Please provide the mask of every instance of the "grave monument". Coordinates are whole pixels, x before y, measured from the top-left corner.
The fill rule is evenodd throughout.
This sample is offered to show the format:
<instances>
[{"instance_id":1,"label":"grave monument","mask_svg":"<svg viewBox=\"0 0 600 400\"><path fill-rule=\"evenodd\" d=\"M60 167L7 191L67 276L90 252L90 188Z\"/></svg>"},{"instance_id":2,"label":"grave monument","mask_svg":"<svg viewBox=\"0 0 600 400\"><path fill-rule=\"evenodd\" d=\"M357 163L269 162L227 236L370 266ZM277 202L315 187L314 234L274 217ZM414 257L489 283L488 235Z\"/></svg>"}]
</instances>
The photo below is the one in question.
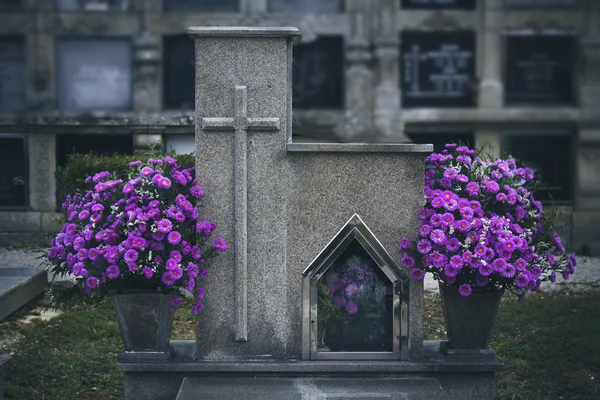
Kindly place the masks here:
<instances>
[{"instance_id":1,"label":"grave monument","mask_svg":"<svg viewBox=\"0 0 600 400\"><path fill-rule=\"evenodd\" d=\"M417 214L423 200L424 158L434 149L431 144L296 143L291 140L292 84L292 42L300 35L299 29L286 27L195 27L188 30L196 45L196 175L206 191L201 213L217 223L219 233L229 241L232 249L211 264L211 274L205 282L207 301L197 320L197 341L172 341L174 357L166 362L120 362L118 366L125 374L125 399L343 399L492 399L494 395L494 375L503 365L493 356L445 357L439 352L440 342L423 340L423 283L410 280L398 262L397 245L402 233L418 233L419 222Z\"/></svg>"}]
</instances>

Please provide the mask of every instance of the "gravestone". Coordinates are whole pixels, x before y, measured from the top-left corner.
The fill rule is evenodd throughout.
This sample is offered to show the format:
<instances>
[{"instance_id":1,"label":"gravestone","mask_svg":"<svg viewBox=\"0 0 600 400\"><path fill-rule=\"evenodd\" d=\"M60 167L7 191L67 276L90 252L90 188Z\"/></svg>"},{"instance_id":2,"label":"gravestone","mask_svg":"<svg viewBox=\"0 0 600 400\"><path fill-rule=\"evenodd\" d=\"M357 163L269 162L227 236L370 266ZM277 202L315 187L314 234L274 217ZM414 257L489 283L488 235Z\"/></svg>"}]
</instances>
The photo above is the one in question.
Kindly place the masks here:
<instances>
[{"instance_id":1,"label":"gravestone","mask_svg":"<svg viewBox=\"0 0 600 400\"><path fill-rule=\"evenodd\" d=\"M125 39L101 39L62 39L57 43L59 107L64 110L94 110L101 109L105 110L126 109L131 108L131 87L132 83L131 68L132 58L130 41Z\"/></svg>"},{"instance_id":2,"label":"gravestone","mask_svg":"<svg viewBox=\"0 0 600 400\"><path fill-rule=\"evenodd\" d=\"M476 5L476 0L401 0L402 8L409 9L474 9Z\"/></svg>"},{"instance_id":3,"label":"gravestone","mask_svg":"<svg viewBox=\"0 0 600 400\"><path fill-rule=\"evenodd\" d=\"M27 194L28 176L28 163L27 150L24 136L20 135L0 135L0 207L26 207L28 204Z\"/></svg>"},{"instance_id":4,"label":"gravestone","mask_svg":"<svg viewBox=\"0 0 600 400\"><path fill-rule=\"evenodd\" d=\"M573 36L516 36L507 38L506 79L506 104L550 105L555 104L572 104L574 97L574 59L575 53Z\"/></svg>"},{"instance_id":5,"label":"gravestone","mask_svg":"<svg viewBox=\"0 0 600 400\"><path fill-rule=\"evenodd\" d=\"M198 11L221 12L234 12L238 11L239 5L239 0L163 0L163 10L168 12L173 11L179 12L180 11Z\"/></svg>"},{"instance_id":6,"label":"gravestone","mask_svg":"<svg viewBox=\"0 0 600 400\"><path fill-rule=\"evenodd\" d=\"M462 32L402 32L401 37L401 72L402 106L407 107L471 107L475 105L476 96L475 59L475 33L464 31Z\"/></svg>"},{"instance_id":7,"label":"gravestone","mask_svg":"<svg viewBox=\"0 0 600 400\"><path fill-rule=\"evenodd\" d=\"M165 55L163 68L164 72L163 86L165 107L169 109L193 109L195 100L194 83L194 78L195 74L194 67L195 63L194 50L194 42L186 35L176 35L164 37L163 51Z\"/></svg>"},{"instance_id":8,"label":"gravestone","mask_svg":"<svg viewBox=\"0 0 600 400\"><path fill-rule=\"evenodd\" d=\"M506 7L523 8L530 8L559 7L563 7L568 8L577 7L579 4L579 0L505 0Z\"/></svg>"},{"instance_id":9,"label":"gravestone","mask_svg":"<svg viewBox=\"0 0 600 400\"><path fill-rule=\"evenodd\" d=\"M125 399L256 398L291 399L493 399L494 373L502 366L494 357L446 358L440 351L440 341L423 341L423 283L409 279L399 262L398 241L403 234L417 236L425 170L424 159L432 150L431 144L299 143L292 142L292 43L299 30L287 27L195 27L187 30L196 42L196 176L206 191L200 213L217 224L217 232L230 243L230 250L210 262L210 276L202 282L207 294L202 312L198 316L195 342L172 341L174 357L166 362L118 362L119 368L125 372Z\"/></svg>"},{"instance_id":10,"label":"gravestone","mask_svg":"<svg viewBox=\"0 0 600 400\"><path fill-rule=\"evenodd\" d=\"M290 13L294 12L317 13L332 13L343 12L343 4L341 0L269 0L269 11L273 12Z\"/></svg>"},{"instance_id":11,"label":"gravestone","mask_svg":"<svg viewBox=\"0 0 600 400\"><path fill-rule=\"evenodd\" d=\"M522 133L518 136L508 136L510 154L521 164L533 169L540 182L535 191L535 199L543 201L568 202L573 200L574 186L574 139L572 135L568 132L555 132L555 134L530 134Z\"/></svg>"},{"instance_id":12,"label":"gravestone","mask_svg":"<svg viewBox=\"0 0 600 400\"><path fill-rule=\"evenodd\" d=\"M344 42L342 37L321 37L308 44L298 44L294 47L293 62L293 107L300 109L341 109L344 105Z\"/></svg>"},{"instance_id":13,"label":"gravestone","mask_svg":"<svg viewBox=\"0 0 600 400\"><path fill-rule=\"evenodd\" d=\"M0 110L19 110L24 108L25 104L25 66L24 43L23 37L13 36L0 38Z\"/></svg>"}]
</instances>

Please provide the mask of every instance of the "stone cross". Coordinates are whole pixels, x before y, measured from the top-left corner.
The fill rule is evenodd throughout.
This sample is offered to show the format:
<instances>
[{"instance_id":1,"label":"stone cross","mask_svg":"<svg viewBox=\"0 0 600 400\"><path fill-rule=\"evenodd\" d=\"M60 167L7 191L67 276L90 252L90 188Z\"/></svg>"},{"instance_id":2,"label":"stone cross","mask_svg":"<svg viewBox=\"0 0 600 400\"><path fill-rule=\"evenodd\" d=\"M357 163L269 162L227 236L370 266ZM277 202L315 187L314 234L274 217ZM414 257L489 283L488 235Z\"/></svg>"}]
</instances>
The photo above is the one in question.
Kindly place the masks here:
<instances>
[{"instance_id":1,"label":"stone cross","mask_svg":"<svg viewBox=\"0 0 600 400\"><path fill-rule=\"evenodd\" d=\"M236 303L235 312L235 341L247 341L247 322L248 318L247 307L247 185L248 181L247 158L247 130L268 131L278 131L280 127L280 118L247 118L247 86L235 86L235 113L233 118L202 118L201 122L203 131L235 131L234 148L234 221L235 299Z\"/></svg>"}]
</instances>

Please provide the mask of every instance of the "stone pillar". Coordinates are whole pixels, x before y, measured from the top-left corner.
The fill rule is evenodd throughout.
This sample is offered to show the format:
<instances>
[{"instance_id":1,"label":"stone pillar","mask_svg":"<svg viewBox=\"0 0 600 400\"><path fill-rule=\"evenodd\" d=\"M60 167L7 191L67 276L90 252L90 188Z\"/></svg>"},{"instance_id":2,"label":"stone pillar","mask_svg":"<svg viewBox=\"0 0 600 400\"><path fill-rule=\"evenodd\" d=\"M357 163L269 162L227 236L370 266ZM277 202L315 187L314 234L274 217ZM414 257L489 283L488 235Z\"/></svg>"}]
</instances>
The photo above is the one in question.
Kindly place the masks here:
<instances>
[{"instance_id":1,"label":"stone pillar","mask_svg":"<svg viewBox=\"0 0 600 400\"><path fill-rule=\"evenodd\" d=\"M35 30L27 35L26 46L26 58L27 80L26 105L29 110L36 111L48 110L53 109L57 101L56 81L55 42L55 36L49 31L52 29L54 21L54 9L53 2L39 1L35 4L32 4L32 10L35 14Z\"/></svg>"},{"instance_id":2,"label":"stone pillar","mask_svg":"<svg viewBox=\"0 0 600 400\"><path fill-rule=\"evenodd\" d=\"M162 109L162 98L161 84L162 80L161 71L161 37L147 29L150 23L150 13L156 5L149 1L147 4L138 4L145 9L139 9L142 29L134 41L133 87L133 107L136 112L156 112Z\"/></svg>"},{"instance_id":3,"label":"stone pillar","mask_svg":"<svg viewBox=\"0 0 600 400\"><path fill-rule=\"evenodd\" d=\"M492 156L499 159L503 143L503 136L501 132L496 128L484 128L476 131L475 134L475 144L476 148L484 147L484 151L489 151Z\"/></svg>"},{"instance_id":4,"label":"stone pillar","mask_svg":"<svg viewBox=\"0 0 600 400\"><path fill-rule=\"evenodd\" d=\"M29 200L30 208L34 211L43 211L52 212L56 211L57 206L56 201L56 186L54 176L56 168L55 139L55 135L51 134L32 134L28 136L29 158Z\"/></svg>"},{"instance_id":5,"label":"stone pillar","mask_svg":"<svg viewBox=\"0 0 600 400\"><path fill-rule=\"evenodd\" d=\"M255 358L285 359L291 324L284 306L286 299L286 243L281 238L286 238L286 188L289 182L286 164L286 140L291 143L291 83L292 39L300 34L297 28L198 27L187 30L196 43L196 158L197 178L206 191L200 217L217 223L216 234L225 238L230 244L230 250L211 262L209 279L203 281L210 299L198 317L197 334L197 358L204 360L229 360Z\"/></svg>"},{"instance_id":6,"label":"stone pillar","mask_svg":"<svg viewBox=\"0 0 600 400\"><path fill-rule=\"evenodd\" d=\"M481 20L483 25L480 30L480 34L484 35L478 48L482 50L478 58L481 68L479 103L479 108L502 108L504 101L504 88L502 74L502 52L499 50L503 48L502 21L503 23L504 15L502 0L484 0Z\"/></svg>"},{"instance_id":7,"label":"stone pillar","mask_svg":"<svg viewBox=\"0 0 600 400\"><path fill-rule=\"evenodd\" d=\"M397 2L390 0L380 0L376 25L378 29L375 40L375 56L377 60L379 72L379 81L376 88L375 124L383 132L384 137L403 142L410 142L403 131L403 125L400 115L401 104L400 73L400 38L396 24L396 18Z\"/></svg>"}]
</instances>

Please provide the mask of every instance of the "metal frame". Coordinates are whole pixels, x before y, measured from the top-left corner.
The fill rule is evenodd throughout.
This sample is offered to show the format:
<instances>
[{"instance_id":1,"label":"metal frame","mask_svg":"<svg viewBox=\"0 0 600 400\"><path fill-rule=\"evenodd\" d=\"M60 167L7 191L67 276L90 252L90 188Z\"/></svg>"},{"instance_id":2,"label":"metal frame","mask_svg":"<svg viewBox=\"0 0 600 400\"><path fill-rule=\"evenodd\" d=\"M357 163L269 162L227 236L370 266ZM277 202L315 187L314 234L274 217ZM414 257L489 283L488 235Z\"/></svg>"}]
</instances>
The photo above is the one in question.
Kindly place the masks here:
<instances>
[{"instance_id":1,"label":"metal frame","mask_svg":"<svg viewBox=\"0 0 600 400\"><path fill-rule=\"evenodd\" d=\"M310 264L303 272L303 311L302 334L303 340L302 357L306 360L408 360L408 300L407 286L402 282L408 282L408 276L393 260L381 244L362 220L358 214L354 214L323 250ZM319 280L354 240L358 242L392 283L394 287L393 300L393 345L392 352L317 352L317 313L318 289L317 284Z\"/></svg>"},{"instance_id":2,"label":"metal frame","mask_svg":"<svg viewBox=\"0 0 600 400\"><path fill-rule=\"evenodd\" d=\"M0 133L0 139L13 138L22 139L23 148L22 150L24 166L24 172L26 183L24 188L25 194L25 201L23 205L4 206L0 206L0 211L21 211L29 209L30 201L30 192L29 187L31 178L30 174L29 157L29 147L28 136L27 134L13 133Z\"/></svg>"}]
</instances>

